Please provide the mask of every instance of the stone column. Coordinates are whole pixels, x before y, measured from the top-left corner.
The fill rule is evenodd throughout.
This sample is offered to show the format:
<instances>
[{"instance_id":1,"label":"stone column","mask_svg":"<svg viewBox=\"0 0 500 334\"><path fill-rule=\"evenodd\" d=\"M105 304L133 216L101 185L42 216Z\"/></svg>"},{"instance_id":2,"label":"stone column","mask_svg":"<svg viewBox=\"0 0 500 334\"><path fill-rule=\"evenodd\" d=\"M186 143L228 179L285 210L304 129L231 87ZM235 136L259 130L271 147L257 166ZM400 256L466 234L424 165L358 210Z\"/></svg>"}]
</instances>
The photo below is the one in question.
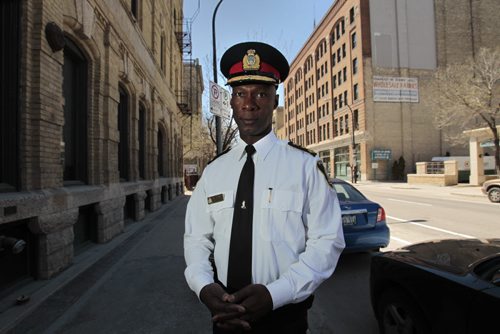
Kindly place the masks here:
<instances>
[{"instance_id":1,"label":"stone column","mask_svg":"<svg viewBox=\"0 0 500 334\"><path fill-rule=\"evenodd\" d=\"M135 208L135 216L136 214L135 220L137 221L142 220L145 216L145 199L147 195L145 191L144 191L139 192L134 194Z\"/></svg>"},{"instance_id":2,"label":"stone column","mask_svg":"<svg viewBox=\"0 0 500 334\"><path fill-rule=\"evenodd\" d=\"M472 185L481 185L485 180L483 158L482 160L483 150L481 147L477 137L470 137L469 143L470 147L470 172L469 183Z\"/></svg>"},{"instance_id":3,"label":"stone column","mask_svg":"<svg viewBox=\"0 0 500 334\"><path fill-rule=\"evenodd\" d=\"M161 189L160 187L156 187L149 190L148 189L149 207L150 211L154 211L158 210L161 205Z\"/></svg>"},{"instance_id":4,"label":"stone column","mask_svg":"<svg viewBox=\"0 0 500 334\"><path fill-rule=\"evenodd\" d=\"M105 243L112 239L117 235L123 232L124 228L124 213L125 197L120 197L100 202L95 205L95 211L97 215L97 243Z\"/></svg>"},{"instance_id":5,"label":"stone column","mask_svg":"<svg viewBox=\"0 0 500 334\"><path fill-rule=\"evenodd\" d=\"M48 279L64 269L71 264L73 257L73 244L74 238L73 225L77 222L79 211L78 207L73 209L51 214L39 216L29 223L29 227L32 232L38 235L39 244L38 245L38 271L37 276L41 279Z\"/></svg>"}]
</instances>

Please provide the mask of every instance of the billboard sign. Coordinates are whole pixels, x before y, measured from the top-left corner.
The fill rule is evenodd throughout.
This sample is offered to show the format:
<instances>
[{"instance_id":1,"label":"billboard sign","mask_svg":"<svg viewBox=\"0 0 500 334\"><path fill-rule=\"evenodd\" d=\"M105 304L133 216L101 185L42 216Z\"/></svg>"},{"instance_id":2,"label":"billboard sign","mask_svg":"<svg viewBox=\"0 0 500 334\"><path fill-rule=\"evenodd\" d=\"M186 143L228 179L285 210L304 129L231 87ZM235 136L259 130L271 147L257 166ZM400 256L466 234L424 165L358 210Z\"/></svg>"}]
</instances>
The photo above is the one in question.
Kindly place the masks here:
<instances>
[{"instance_id":1,"label":"billboard sign","mask_svg":"<svg viewBox=\"0 0 500 334\"><path fill-rule=\"evenodd\" d=\"M376 102L395 102L418 103L419 101L418 78L402 77L373 76L373 100Z\"/></svg>"}]
</instances>

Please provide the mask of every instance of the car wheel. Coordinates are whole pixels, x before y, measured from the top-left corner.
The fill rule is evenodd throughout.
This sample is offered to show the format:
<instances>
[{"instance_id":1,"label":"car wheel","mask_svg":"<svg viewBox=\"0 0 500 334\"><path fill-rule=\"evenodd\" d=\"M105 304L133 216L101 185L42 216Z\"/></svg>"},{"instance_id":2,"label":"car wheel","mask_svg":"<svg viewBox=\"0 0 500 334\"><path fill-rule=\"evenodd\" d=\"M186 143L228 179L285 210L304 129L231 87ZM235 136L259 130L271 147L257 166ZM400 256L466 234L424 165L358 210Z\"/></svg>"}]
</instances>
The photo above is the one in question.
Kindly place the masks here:
<instances>
[{"instance_id":1,"label":"car wheel","mask_svg":"<svg viewBox=\"0 0 500 334\"><path fill-rule=\"evenodd\" d=\"M429 327L421 310L409 295L398 289L392 289L383 292L379 301L377 310L379 329L381 334L425 334L430 332Z\"/></svg>"},{"instance_id":2,"label":"car wheel","mask_svg":"<svg viewBox=\"0 0 500 334\"><path fill-rule=\"evenodd\" d=\"M488 191L488 197L490 201L496 203L500 203L500 188L496 187L492 188Z\"/></svg>"}]
</instances>

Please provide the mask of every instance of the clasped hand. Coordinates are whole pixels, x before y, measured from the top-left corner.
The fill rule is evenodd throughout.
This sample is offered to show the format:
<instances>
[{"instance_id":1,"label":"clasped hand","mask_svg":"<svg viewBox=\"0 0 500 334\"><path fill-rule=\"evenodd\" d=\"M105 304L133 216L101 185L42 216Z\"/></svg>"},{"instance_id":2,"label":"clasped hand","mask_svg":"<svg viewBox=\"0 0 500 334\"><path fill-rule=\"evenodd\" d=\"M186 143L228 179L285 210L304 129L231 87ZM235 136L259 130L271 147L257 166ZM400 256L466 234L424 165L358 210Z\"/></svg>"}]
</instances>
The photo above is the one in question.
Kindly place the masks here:
<instances>
[{"instance_id":1,"label":"clasped hand","mask_svg":"<svg viewBox=\"0 0 500 334\"><path fill-rule=\"evenodd\" d=\"M208 307L212 314L212 321L219 327L228 330L235 330L240 329L247 330L251 330L251 322L255 321L272 311L273 305L271 295L265 286L261 284L251 284L232 294L226 293L222 287L215 282L204 287L200 293L200 300Z\"/></svg>"}]
</instances>

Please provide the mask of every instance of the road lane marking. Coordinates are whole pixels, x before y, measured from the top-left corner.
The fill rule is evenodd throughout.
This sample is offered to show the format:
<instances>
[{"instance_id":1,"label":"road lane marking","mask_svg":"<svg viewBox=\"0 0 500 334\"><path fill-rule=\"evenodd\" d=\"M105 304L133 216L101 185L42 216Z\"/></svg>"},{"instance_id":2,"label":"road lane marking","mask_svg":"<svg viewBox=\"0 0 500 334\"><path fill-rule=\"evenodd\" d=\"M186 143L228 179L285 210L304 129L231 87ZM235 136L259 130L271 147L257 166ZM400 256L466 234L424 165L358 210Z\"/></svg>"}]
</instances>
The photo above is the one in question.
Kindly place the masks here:
<instances>
[{"instance_id":1,"label":"road lane marking","mask_svg":"<svg viewBox=\"0 0 500 334\"><path fill-rule=\"evenodd\" d=\"M472 236L455 232L435 227L415 222L411 220L407 220L394 217L390 216L385 216L388 218L398 221L405 222L409 224L415 225L426 228L446 233L458 236L465 238L473 239L478 238L473 236Z\"/></svg>"},{"instance_id":2,"label":"road lane marking","mask_svg":"<svg viewBox=\"0 0 500 334\"><path fill-rule=\"evenodd\" d=\"M432 206L432 204L424 203L415 202L411 201L400 200L391 198L388 198L388 200L399 202L401 202L410 204L414 204L424 206Z\"/></svg>"},{"instance_id":3,"label":"road lane marking","mask_svg":"<svg viewBox=\"0 0 500 334\"><path fill-rule=\"evenodd\" d=\"M395 237L392 237L391 235L390 239L393 240L397 241L397 242L407 245L409 245L413 243L406 240Z\"/></svg>"}]
</instances>

